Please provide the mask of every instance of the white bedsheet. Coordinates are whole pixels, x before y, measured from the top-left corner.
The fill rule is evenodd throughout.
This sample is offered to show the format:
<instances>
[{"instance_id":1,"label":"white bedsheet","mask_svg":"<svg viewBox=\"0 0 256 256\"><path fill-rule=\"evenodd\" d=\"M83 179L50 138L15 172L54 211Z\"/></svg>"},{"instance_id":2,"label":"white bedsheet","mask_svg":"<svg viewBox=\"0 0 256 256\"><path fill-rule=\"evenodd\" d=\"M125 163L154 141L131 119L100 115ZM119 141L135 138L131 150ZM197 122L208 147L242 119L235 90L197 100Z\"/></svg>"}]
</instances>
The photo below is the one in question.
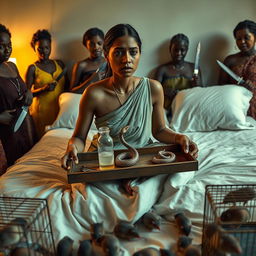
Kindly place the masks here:
<instances>
[{"instance_id":1,"label":"white bedsheet","mask_svg":"<svg viewBox=\"0 0 256 256\"><path fill-rule=\"evenodd\" d=\"M118 189L118 182L101 182L88 185L80 183L71 185L67 183L66 171L60 167L60 159L66 148L67 142L73 131L64 128L49 131L33 149L17 161L0 179L0 196L29 197L48 198L55 243L65 235L69 235L76 241L75 248L78 241L89 237L89 223L103 221L106 231L111 232L119 219L135 222L146 212L153 207L157 213L163 216L163 224L160 231L149 233L140 227L142 239L135 241L122 243L125 251L125 255L129 255L136 250L150 246L170 248L176 240L178 232L173 222L173 214L178 210L184 210L191 218L193 222L192 236L195 243L200 243L204 201L204 189L207 184L233 184L256 183L256 130L200 132L187 134L199 145L199 172L178 173L171 176L161 175L153 177L138 186L138 194L128 197L120 193Z\"/></svg>"}]
</instances>

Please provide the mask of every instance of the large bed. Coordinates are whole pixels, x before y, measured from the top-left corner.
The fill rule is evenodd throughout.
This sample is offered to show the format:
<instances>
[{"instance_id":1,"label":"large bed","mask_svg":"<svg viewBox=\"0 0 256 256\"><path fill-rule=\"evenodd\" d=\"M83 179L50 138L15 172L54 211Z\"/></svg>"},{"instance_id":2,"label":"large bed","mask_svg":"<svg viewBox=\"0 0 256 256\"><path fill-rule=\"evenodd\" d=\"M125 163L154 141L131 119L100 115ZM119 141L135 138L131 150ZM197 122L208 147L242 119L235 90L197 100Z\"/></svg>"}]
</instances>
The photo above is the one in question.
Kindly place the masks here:
<instances>
[{"instance_id":1,"label":"large bed","mask_svg":"<svg viewBox=\"0 0 256 256\"><path fill-rule=\"evenodd\" d=\"M150 178L138 185L137 193L130 197L120 192L118 181L101 182L90 184L79 183L73 184L67 184L67 172L60 166L60 159L65 151L68 140L72 134L79 106L73 106L80 96L76 95L66 94L60 98L61 111L55 123L51 126L42 139L26 154L17 161L0 179L0 196L39 198L46 198L49 206L55 244L66 235L70 236L75 242L74 246L77 250L79 240L88 239L89 235L90 223L103 222L105 231L111 233L115 224L124 219L135 224L146 212L152 209L163 218L160 231L147 231L142 225L137 223L141 238L130 241L122 241L122 245L125 255L131 255L135 251L149 246L157 248L174 248L179 234L174 221L174 214L182 210L192 221L192 231L191 236L194 244L201 244L204 204L205 186L209 184L256 184L256 121L249 117L245 117L239 125L230 129L220 126L216 129L207 131L203 128L199 131L192 131L192 126L184 128L184 125L180 124L181 130L197 143L199 148L199 171L183 172L170 175L158 175ZM173 105L174 115L170 125L177 130L175 126L179 122L178 117L183 115L182 119L190 118L190 122L201 123L200 117L195 118L194 110L188 105L189 112L193 117L189 116L184 105L181 114L180 98L189 105L189 96L193 93L200 96L200 90L211 90L202 87L199 91L191 89L187 93L178 95ZM92 126L88 137L86 147L88 148L93 135L97 130ZM214 101L214 109L210 108L210 112L218 113L218 102ZM239 87L242 93L251 98L246 89ZM230 120L222 120L217 122L227 124ZM205 99L207 107L210 103ZM248 107L248 99L244 108ZM212 126L208 120L208 127ZM208 119L205 115L202 119Z\"/></svg>"}]
</instances>

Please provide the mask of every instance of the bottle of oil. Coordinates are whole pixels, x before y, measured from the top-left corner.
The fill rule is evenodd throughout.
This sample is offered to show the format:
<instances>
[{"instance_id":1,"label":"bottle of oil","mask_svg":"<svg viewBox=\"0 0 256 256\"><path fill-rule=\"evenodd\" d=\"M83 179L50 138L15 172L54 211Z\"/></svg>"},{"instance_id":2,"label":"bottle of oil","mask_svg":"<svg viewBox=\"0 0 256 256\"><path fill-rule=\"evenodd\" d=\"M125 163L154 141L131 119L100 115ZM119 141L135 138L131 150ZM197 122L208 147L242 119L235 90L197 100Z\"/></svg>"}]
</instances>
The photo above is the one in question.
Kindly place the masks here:
<instances>
[{"instance_id":1,"label":"bottle of oil","mask_svg":"<svg viewBox=\"0 0 256 256\"><path fill-rule=\"evenodd\" d=\"M109 133L110 131L110 129L109 128L105 126L106 127L100 127L99 129L99 133L100 135L98 139L98 153L99 165L101 170L114 168L114 158L113 141Z\"/></svg>"}]
</instances>

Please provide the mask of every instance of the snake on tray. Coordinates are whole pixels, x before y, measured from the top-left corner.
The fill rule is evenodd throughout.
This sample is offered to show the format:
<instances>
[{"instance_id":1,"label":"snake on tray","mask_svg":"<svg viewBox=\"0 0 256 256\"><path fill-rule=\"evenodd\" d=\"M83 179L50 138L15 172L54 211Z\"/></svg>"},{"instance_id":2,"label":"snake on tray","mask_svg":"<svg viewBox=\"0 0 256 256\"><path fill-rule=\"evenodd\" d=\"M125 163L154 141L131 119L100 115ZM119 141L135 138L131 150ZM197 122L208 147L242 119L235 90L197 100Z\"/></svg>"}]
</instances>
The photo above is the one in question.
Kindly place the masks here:
<instances>
[{"instance_id":1,"label":"snake on tray","mask_svg":"<svg viewBox=\"0 0 256 256\"><path fill-rule=\"evenodd\" d=\"M164 149L160 151L159 151L157 156L155 156L152 158L152 162L156 164L170 163L174 161L175 161L176 157L174 153L169 151L165 151L165 149Z\"/></svg>"},{"instance_id":2,"label":"snake on tray","mask_svg":"<svg viewBox=\"0 0 256 256\"><path fill-rule=\"evenodd\" d=\"M135 165L139 160L139 154L137 150L127 143L124 137L124 134L128 131L129 127L130 126L125 126L120 130L119 137L121 142L128 150L128 151L118 154L115 159L115 165L119 167L127 167Z\"/></svg>"}]
</instances>

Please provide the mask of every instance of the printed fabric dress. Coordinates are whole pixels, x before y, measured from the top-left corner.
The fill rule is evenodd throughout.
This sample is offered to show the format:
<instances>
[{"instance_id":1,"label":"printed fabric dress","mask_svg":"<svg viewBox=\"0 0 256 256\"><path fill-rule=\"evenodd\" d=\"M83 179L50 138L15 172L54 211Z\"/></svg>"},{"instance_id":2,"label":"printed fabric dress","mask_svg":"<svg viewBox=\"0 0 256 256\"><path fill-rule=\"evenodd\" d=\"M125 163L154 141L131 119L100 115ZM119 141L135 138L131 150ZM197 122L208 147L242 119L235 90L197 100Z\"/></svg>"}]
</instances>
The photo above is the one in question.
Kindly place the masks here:
<instances>
[{"instance_id":1,"label":"printed fabric dress","mask_svg":"<svg viewBox=\"0 0 256 256\"><path fill-rule=\"evenodd\" d=\"M190 79L184 76L175 76L167 77L168 76L164 77L162 83L164 94L164 107L167 111L169 116L170 114L171 116L171 108L172 102L179 90L182 90L187 89L192 87L191 81L191 77Z\"/></svg>"},{"instance_id":2,"label":"printed fabric dress","mask_svg":"<svg viewBox=\"0 0 256 256\"><path fill-rule=\"evenodd\" d=\"M13 129L13 125L8 125L0 124L0 137L7 161L8 166L12 165L17 159L23 155L29 150L31 149L35 142L35 135L32 117L28 113L25 119L18 130L14 134ZM16 109L18 114L21 106L17 101L18 98L26 92L27 88L24 82L19 75L15 78L0 77L0 113L6 110Z\"/></svg>"},{"instance_id":3,"label":"printed fabric dress","mask_svg":"<svg viewBox=\"0 0 256 256\"><path fill-rule=\"evenodd\" d=\"M45 132L45 127L52 124L55 120L58 114L59 110L59 106L58 102L59 96L64 90L64 85L65 81L64 77L60 79L53 91L44 92L37 96L33 98L32 104L30 108L30 114L32 115L35 125L37 135L39 139L42 137ZM43 87L45 84L52 83L56 78L62 71L61 66L54 60L56 68L55 73L51 74L41 69L34 63L35 69L35 79L33 89L37 89Z\"/></svg>"},{"instance_id":4,"label":"printed fabric dress","mask_svg":"<svg viewBox=\"0 0 256 256\"><path fill-rule=\"evenodd\" d=\"M250 90L253 94L253 96L251 100L250 101L250 106L247 114L252 117L256 120L256 55L253 55L245 64L241 65L238 65L231 68L236 74L242 77L243 77L244 80L249 80L254 84L254 88ZM236 81L230 79L230 82L236 84Z\"/></svg>"}]
</instances>

